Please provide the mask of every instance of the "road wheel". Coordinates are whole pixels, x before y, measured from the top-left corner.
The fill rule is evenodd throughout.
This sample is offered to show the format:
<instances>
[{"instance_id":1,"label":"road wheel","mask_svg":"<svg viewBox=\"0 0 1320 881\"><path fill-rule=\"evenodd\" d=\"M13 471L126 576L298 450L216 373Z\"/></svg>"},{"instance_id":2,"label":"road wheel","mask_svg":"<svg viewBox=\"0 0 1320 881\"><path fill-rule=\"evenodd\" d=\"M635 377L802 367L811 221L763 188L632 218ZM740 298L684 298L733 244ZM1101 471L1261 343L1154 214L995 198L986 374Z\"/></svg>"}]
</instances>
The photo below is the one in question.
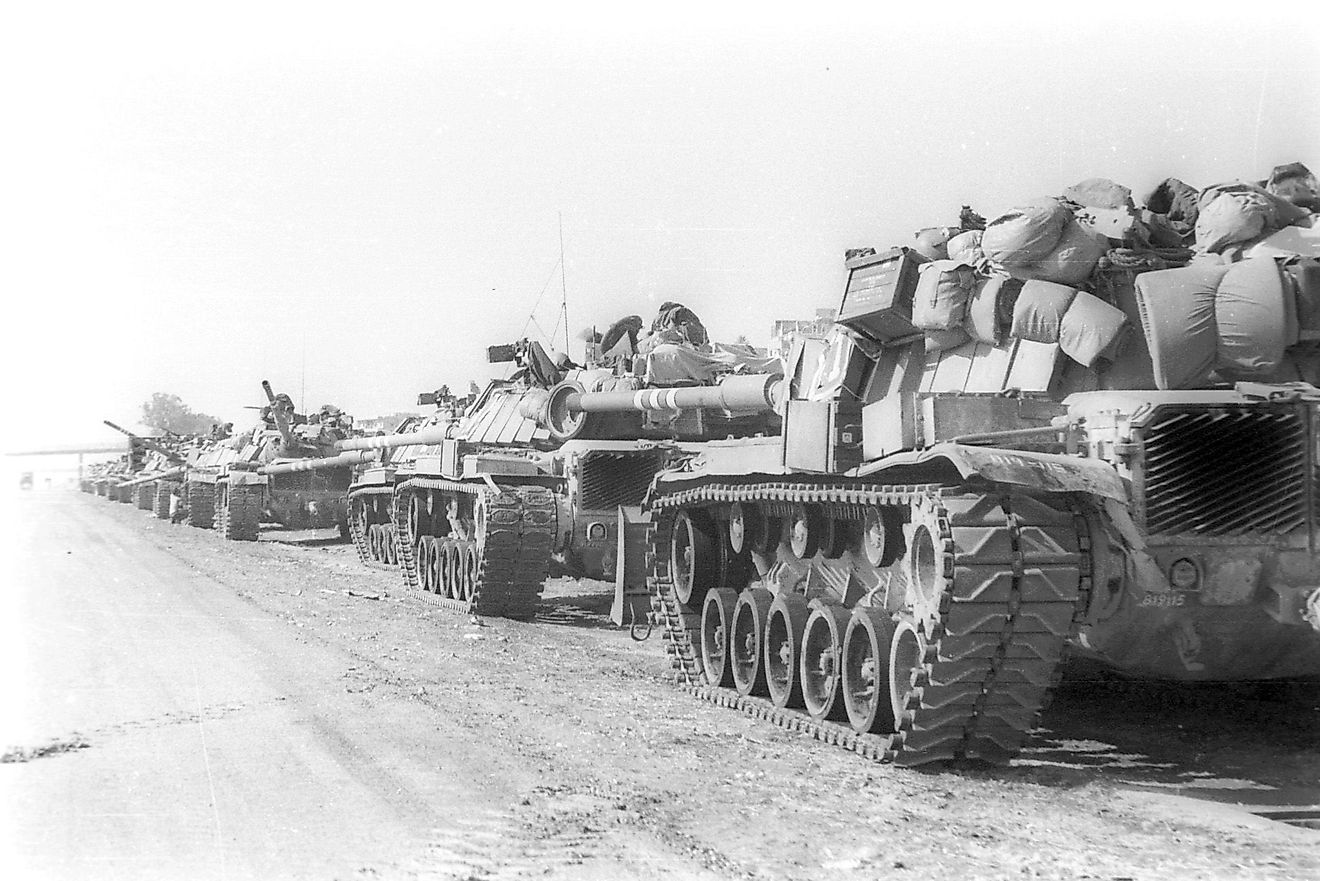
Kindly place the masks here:
<instances>
[{"instance_id":1,"label":"road wheel","mask_svg":"<svg viewBox=\"0 0 1320 881\"><path fill-rule=\"evenodd\" d=\"M733 684L732 669L730 663L729 642L734 613L738 600L738 592L730 589L718 588L708 592L703 605L700 634L703 666L708 684L720 687L727 687Z\"/></svg>"},{"instance_id":2,"label":"road wheel","mask_svg":"<svg viewBox=\"0 0 1320 881\"><path fill-rule=\"evenodd\" d=\"M889 733L895 731L896 721L890 696L889 662L896 627L888 614L881 609L856 608L849 622L844 638L842 672L845 703L850 725L859 732Z\"/></svg>"},{"instance_id":3,"label":"road wheel","mask_svg":"<svg viewBox=\"0 0 1320 881\"><path fill-rule=\"evenodd\" d=\"M735 689L742 695L764 695L768 693L766 682L764 658L764 643L768 614L774 598L771 592L762 588L754 588L743 591L734 610L733 625L730 642L730 655Z\"/></svg>"},{"instance_id":4,"label":"road wheel","mask_svg":"<svg viewBox=\"0 0 1320 881\"><path fill-rule=\"evenodd\" d=\"M806 622L811 612L808 599L796 594L779 594L769 608L766 630L764 653L765 675L771 700L776 706L797 708L803 706L799 672L799 661Z\"/></svg>"},{"instance_id":5,"label":"road wheel","mask_svg":"<svg viewBox=\"0 0 1320 881\"><path fill-rule=\"evenodd\" d=\"M802 643L799 672L804 702L809 715L818 720L838 720L845 717L844 701L841 695L841 678L840 671L843 636L850 616L848 609L840 605L830 604L815 607L807 620Z\"/></svg>"}]
</instances>

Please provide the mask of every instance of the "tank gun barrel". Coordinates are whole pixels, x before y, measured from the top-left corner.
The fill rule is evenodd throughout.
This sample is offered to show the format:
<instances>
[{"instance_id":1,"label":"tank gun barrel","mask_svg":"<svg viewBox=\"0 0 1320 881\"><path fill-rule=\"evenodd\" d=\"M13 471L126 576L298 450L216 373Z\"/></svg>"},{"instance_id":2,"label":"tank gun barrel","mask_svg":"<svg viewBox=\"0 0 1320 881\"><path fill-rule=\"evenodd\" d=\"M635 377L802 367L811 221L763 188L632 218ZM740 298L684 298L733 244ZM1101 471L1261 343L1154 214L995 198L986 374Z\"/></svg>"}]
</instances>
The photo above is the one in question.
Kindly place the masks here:
<instances>
[{"instance_id":1,"label":"tank gun barrel","mask_svg":"<svg viewBox=\"0 0 1320 881\"><path fill-rule=\"evenodd\" d=\"M368 437L353 438L337 441L335 446L340 452L383 449L390 449L417 444L422 445L439 443L447 438L448 426L434 426L416 431Z\"/></svg>"},{"instance_id":2,"label":"tank gun barrel","mask_svg":"<svg viewBox=\"0 0 1320 881\"><path fill-rule=\"evenodd\" d=\"M119 488L129 488L163 479L170 479L182 475L185 470L183 467L176 467L165 471L145 476L140 476L132 480L119 484Z\"/></svg>"},{"instance_id":3,"label":"tank gun barrel","mask_svg":"<svg viewBox=\"0 0 1320 881\"><path fill-rule=\"evenodd\" d=\"M373 458L370 451L349 451L330 457L298 460L268 464L258 469L258 474L275 475L308 471L324 470L340 467L349 467L367 462Z\"/></svg>"},{"instance_id":4,"label":"tank gun barrel","mask_svg":"<svg viewBox=\"0 0 1320 881\"><path fill-rule=\"evenodd\" d=\"M284 445L288 449L294 449L297 443L290 426L288 416L282 407L278 405L277 399L268 380L262 380L261 385L269 403L269 411L274 419Z\"/></svg>"},{"instance_id":5,"label":"tank gun barrel","mask_svg":"<svg viewBox=\"0 0 1320 881\"><path fill-rule=\"evenodd\" d=\"M616 391L586 392L574 383L562 383L549 393L547 416L552 424L557 424L580 413L675 411L687 409L716 409L734 411L769 412L777 408L783 396L783 379L778 375L729 375L716 385Z\"/></svg>"},{"instance_id":6,"label":"tank gun barrel","mask_svg":"<svg viewBox=\"0 0 1320 881\"><path fill-rule=\"evenodd\" d=\"M109 420L103 420L104 424L138 442L148 449L155 451L165 457L172 463L184 463L184 457L149 438L139 436Z\"/></svg>"}]
</instances>

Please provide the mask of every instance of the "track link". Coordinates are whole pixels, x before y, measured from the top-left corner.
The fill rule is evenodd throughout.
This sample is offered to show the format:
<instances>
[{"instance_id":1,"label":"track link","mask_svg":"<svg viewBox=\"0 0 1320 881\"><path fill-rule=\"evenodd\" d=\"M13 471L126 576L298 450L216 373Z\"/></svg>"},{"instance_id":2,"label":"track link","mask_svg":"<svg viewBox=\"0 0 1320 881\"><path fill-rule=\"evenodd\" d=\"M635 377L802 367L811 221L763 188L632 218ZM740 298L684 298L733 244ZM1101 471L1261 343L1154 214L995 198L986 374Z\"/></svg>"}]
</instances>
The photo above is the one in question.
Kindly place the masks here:
<instances>
[{"instance_id":1,"label":"track link","mask_svg":"<svg viewBox=\"0 0 1320 881\"><path fill-rule=\"evenodd\" d=\"M219 527L225 539L233 541L257 541L259 536L259 527L264 487L258 485L229 485L224 493L223 518Z\"/></svg>"},{"instance_id":2,"label":"track link","mask_svg":"<svg viewBox=\"0 0 1320 881\"><path fill-rule=\"evenodd\" d=\"M168 520L170 516L172 490L177 485L165 480L155 481L152 510L154 515L157 519Z\"/></svg>"},{"instance_id":3,"label":"track link","mask_svg":"<svg viewBox=\"0 0 1320 881\"><path fill-rule=\"evenodd\" d=\"M191 526L203 529L210 529L214 526L216 488L214 484L195 481L189 481L186 485L186 493L188 512L185 522Z\"/></svg>"},{"instance_id":4,"label":"track link","mask_svg":"<svg viewBox=\"0 0 1320 881\"><path fill-rule=\"evenodd\" d=\"M350 487L348 498L348 524L349 534L361 562L371 568L388 570L394 567L373 557L370 549L365 522L356 515L355 507L357 502L367 504L372 500L383 496L388 505L392 506L394 486L370 485L359 488Z\"/></svg>"},{"instance_id":5,"label":"track link","mask_svg":"<svg viewBox=\"0 0 1320 881\"><path fill-rule=\"evenodd\" d=\"M875 761L914 765L940 760L972 758L1004 764L1020 751L1057 682L1064 645L1080 629L1090 585L1090 558L1085 529L1071 497L1035 497L1003 487L982 494L935 486L848 486L805 484L708 484L652 499L654 519L647 558L654 619L663 624L674 677L683 689L702 699L848 749ZM732 502L799 502L825 505L905 505L931 529L944 586L922 663L918 664L896 734L859 733L845 724L811 718L804 711L778 708L769 700L708 684L697 643L701 612L680 604L668 555L676 515L681 508Z\"/></svg>"},{"instance_id":6,"label":"track link","mask_svg":"<svg viewBox=\"0 0 1320 881\"><path fill-rule=\"evenodd\" d=\"M472 483L430 478L414 478L399 485L394 495L392 514L399 565L407 592L443 609L460 614L529 619L535 615L548 571L554 544L557 512L552 491L539 485L500 485L496 491L483 483ZM445 597L423 589L416 554L418 538L408 517L408 503L414 491L437 490L448 494L472 496L473 505L482 508L485 514L475 539L479 561L471 599Z\"/></svg>"}]
</instances>

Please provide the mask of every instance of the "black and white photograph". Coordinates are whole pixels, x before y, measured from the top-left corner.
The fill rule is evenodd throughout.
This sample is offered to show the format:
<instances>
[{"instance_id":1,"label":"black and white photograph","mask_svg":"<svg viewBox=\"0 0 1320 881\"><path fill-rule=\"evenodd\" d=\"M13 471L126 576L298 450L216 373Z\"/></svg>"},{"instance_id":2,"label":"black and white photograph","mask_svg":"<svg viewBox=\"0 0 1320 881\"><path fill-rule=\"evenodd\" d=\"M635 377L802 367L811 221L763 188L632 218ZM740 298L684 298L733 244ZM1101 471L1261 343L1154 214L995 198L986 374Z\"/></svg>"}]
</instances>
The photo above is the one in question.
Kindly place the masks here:
<instances>
[{"instance_id":1,"label":"black and white photograph","mask_svg":"<svg viewBox=\"0 0 1320 881\"><path fill-rule=\"evenodd\" d=\"M0 431L0 877L22 881L1192 881L1320 879L1320 16L1312 4L717 4L170 3L17 3L2 16L4 415Z\"/></svg>"}]
</instances>

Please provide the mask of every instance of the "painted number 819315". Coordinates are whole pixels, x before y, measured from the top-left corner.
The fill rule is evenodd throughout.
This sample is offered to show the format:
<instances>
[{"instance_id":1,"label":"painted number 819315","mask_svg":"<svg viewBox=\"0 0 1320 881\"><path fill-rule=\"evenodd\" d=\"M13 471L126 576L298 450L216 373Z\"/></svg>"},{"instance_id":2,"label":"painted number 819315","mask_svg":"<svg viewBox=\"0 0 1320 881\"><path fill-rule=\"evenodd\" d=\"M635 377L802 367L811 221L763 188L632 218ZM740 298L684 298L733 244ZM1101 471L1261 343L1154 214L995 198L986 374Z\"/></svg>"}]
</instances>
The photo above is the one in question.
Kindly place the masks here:
<instances>
[{"instance_id":1,"label":"painted number 819315","mask_svg":"<svg viewBox=\"0 0 1320 881\"><path fill-rule=\"evenodd\" d=\"M1172 591L1165 593L1146 593L1139 602L1139 607L1148 608L1173 608L1182 607L1190 604L1189 595L1185 592Z\"/></svg>"}]
</instances>

